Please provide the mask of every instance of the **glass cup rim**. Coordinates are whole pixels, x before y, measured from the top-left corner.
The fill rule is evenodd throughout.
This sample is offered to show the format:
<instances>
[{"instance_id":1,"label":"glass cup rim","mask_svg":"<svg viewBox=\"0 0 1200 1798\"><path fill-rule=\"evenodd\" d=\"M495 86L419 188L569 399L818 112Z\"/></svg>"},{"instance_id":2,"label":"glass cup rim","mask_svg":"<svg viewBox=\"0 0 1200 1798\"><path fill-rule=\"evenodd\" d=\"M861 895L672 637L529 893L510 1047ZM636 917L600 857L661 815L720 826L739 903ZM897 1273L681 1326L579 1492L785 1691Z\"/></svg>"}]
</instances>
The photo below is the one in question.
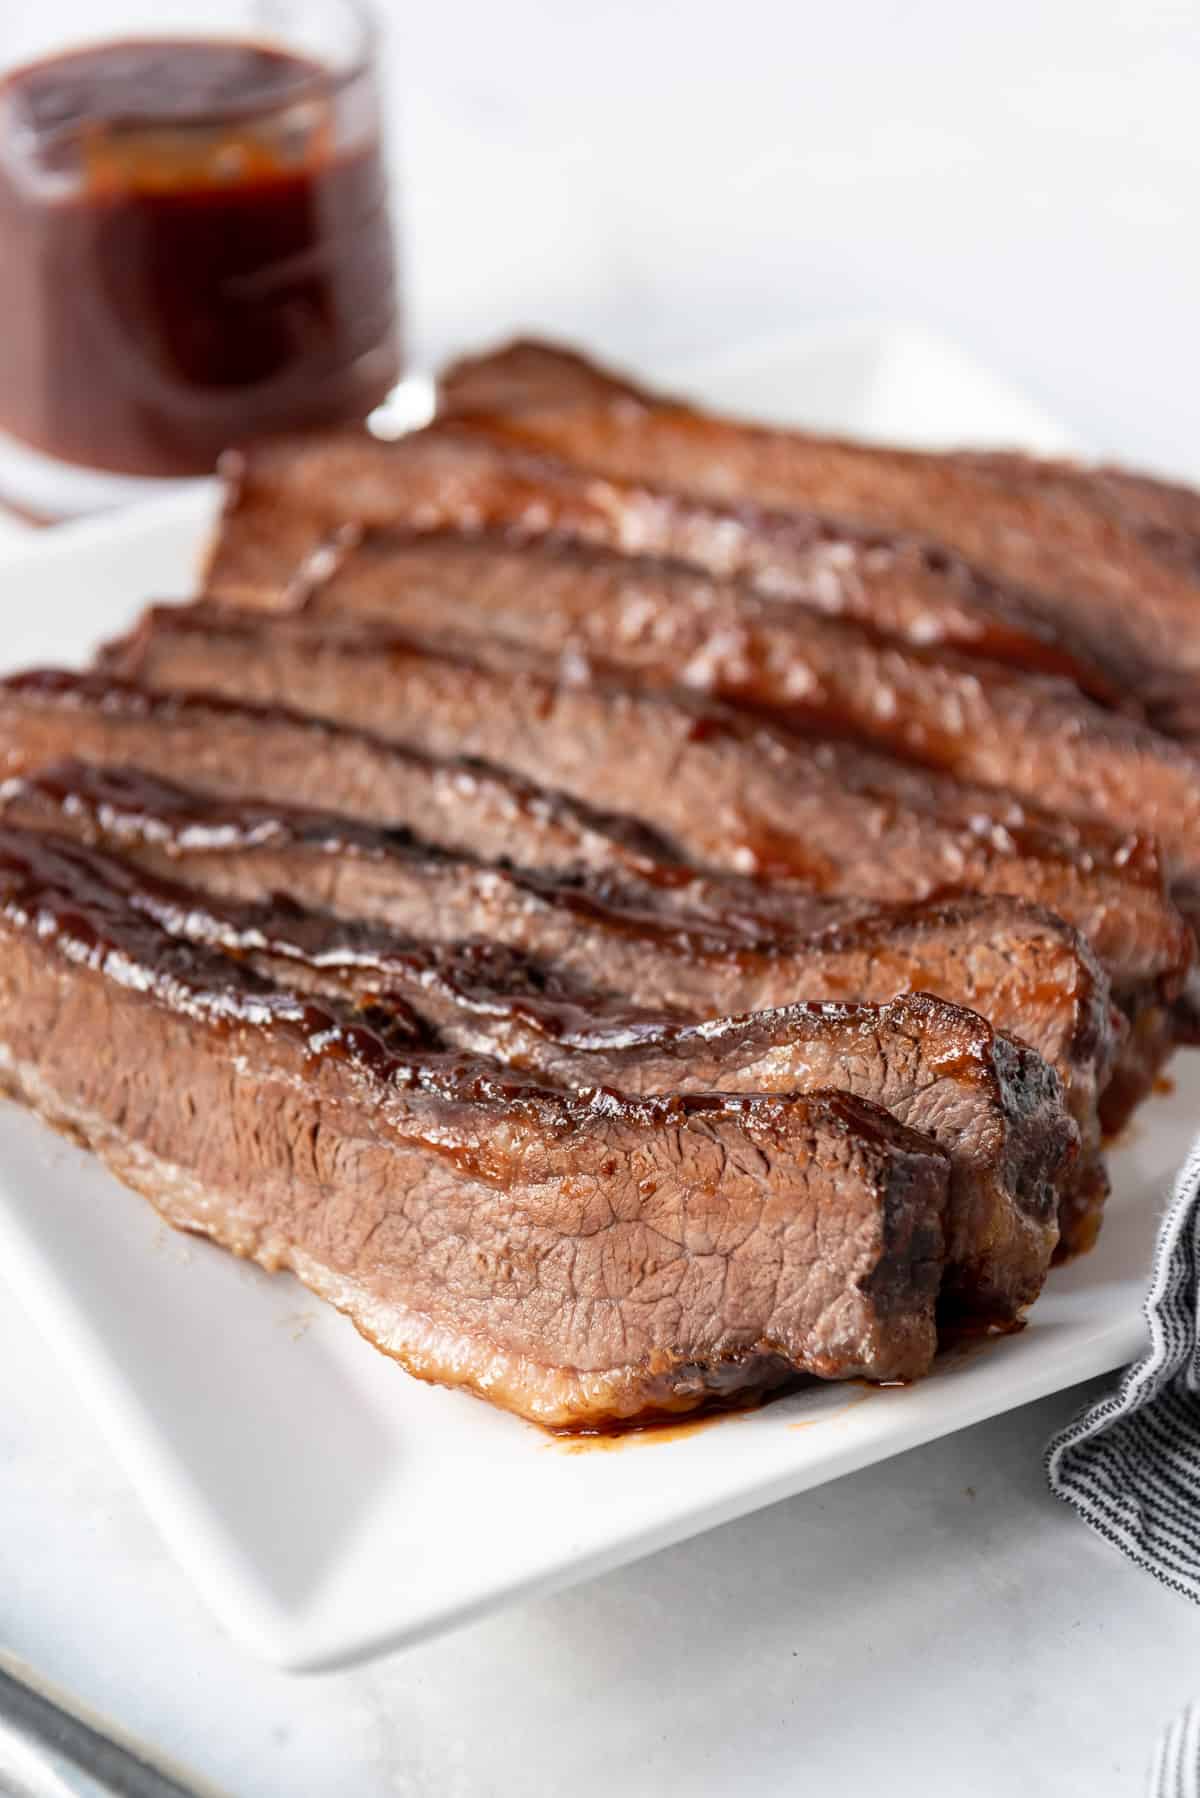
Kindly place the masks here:
<instances>
[{"instance_id":1,"label":"glass cup rim","mask_svg":"<svg viewBox=\"0 0 1200 1798\"><path fill-rule=\"evenodd\" d=\"M337 66L314 62L310 71L285 92L264 90L260 95L248 94L238 99L171 113L168 117L149 109L127 108L104 119L105 124L115 128L145 125L194 128L258 118L310 100L335 95L371 71L376 61L380 39L379 15L369 0L335 0L351 19L356 39L351 53L344 63ZM46 58L38 57L32 62L0 67L0 82L6 83ZM201 34L175 37L164 33L161 40L150 35L140 42L207 42ZM66 45L56 54L71 55L99 46L86 41ZM67 135L78 134L79 120L60 128ZM246 36L247 44L260 41ZM210 41L242 41L216 38Z\"/></svg>"}]
</instances>

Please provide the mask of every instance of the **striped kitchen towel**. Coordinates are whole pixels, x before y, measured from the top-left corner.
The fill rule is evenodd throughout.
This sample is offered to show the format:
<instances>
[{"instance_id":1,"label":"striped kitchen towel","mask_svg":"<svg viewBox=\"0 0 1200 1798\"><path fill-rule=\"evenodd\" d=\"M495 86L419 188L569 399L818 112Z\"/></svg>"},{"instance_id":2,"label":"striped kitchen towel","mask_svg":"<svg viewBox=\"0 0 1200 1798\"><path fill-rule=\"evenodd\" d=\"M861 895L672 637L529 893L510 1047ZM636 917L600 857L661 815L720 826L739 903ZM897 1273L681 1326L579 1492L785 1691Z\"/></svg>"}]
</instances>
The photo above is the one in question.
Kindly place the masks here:
<instances>
[{"instance_id":1,"label":"striped kitchen towel","mask_svg":"<svg viewBox=\"0 0 1200 1798\"><path fill-rule=\"evenodd\" d=\"M1124 1372L1114 1392L1090 1406L1051 1441L1045 1459L1050 1488L1078 1511L1094 1530L1172 1589L1200 1604L1200 1143L1196 1143L1179 1177L1171 1204L1160 1228L1146 1305L1150 1341L1144 1355Z\"/></svg>"},{"instance_id":2,"label":"striped kitchen towel","mask_svg":"<svg viewBox=\"0 0 1200 1798\"><path fill-rule=\"evenodd\" d=\"M1150 1341L1144 1355L1125 1371L1113 1393L1093 1404L1051 1440L1045 1459L1050 1488L1078 1511L1094 1530L1172 1589L1200 1604L1200 1141L1186 1161L1159 1232L1145 1307ZM1148 1798L1200 1798L1200 1706L1193 1704L1172 1723L1159 1743L1148 1784Z\"/></svg>"},{"instance_id":3,"label":"striped kitchen towel","mask_svg":"<svg viewBox=\"0 0 1200 1798\"><path fill-rule=\"evenodd\" d=\"M1200 1707L1193 1703L1175 1719L1162 1737L1154 1758L1147 1790L1147 1798L1200 1798Z\"/></svg>"}]
</instances>

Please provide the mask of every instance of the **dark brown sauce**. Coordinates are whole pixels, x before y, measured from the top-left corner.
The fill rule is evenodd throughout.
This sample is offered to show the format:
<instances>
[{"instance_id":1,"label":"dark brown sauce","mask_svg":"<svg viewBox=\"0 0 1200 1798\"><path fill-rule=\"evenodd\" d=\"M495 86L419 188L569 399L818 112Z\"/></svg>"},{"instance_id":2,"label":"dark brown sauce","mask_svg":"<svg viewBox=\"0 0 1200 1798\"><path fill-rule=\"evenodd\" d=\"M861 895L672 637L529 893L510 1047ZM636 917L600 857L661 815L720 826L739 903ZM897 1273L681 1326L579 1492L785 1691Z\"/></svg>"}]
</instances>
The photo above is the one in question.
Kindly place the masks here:
<instances>
[{"instance_id":1,"label":"dark brown sauce","mask_svg":"<svg viewBox=\"0 0 1200 1798\"><path fill-rule=\"evenodd\" d=\"M260 432L362 417L382 398L398 373L393 266L383 162L368 75L341 82L322 66L265 46L187 39L120 42L79 50L14 72L0 87L0 426L37 448L77 464L136 474L188 474L208 471L224 446Z\"/></svg>"},{"instance_id":2,"label":"dark brown sauce","mask_svg":"<svg viewBox=\"0 0 1200 1798\"><path fill-rule=\"evenodd\" d=\"M589 1431L553 1430L547 1432L548 1445L567 1455L612 1452L640 1446L653 1446L689 1439L718 1424L736 1421L754 1413L777 1394L766 1394L747 1399L742 1402L715 1402L679 1419L648 1419L640 1422Z\"/></svg>"},{"instance_id":3,"label":"dark brown sauce","mask_svg":"<svg viewBox=\"0 0 1200 1798\"><path fill-rule=\"evenodd\" d=\"M745 1419L778 1402L819 1386L840 1386L843 1391L856 1388L843 1404L810 1418L797 1419L786 1427L801 1432L837 1421L878 1393L893 1390L907 1390L914 1382L907 1380L874 1382L859 1378L833 1383L822 1382L799 1373L766 1390L743 1395L715 1396L684 1417L650 1415L630 1424L618 1422L581 1432L567 1428L547 1431L550 1446L570 1455L616 1451L639 1446L651 1446L686 1440L716 1425Z\"/></svg>"}]
</instances>

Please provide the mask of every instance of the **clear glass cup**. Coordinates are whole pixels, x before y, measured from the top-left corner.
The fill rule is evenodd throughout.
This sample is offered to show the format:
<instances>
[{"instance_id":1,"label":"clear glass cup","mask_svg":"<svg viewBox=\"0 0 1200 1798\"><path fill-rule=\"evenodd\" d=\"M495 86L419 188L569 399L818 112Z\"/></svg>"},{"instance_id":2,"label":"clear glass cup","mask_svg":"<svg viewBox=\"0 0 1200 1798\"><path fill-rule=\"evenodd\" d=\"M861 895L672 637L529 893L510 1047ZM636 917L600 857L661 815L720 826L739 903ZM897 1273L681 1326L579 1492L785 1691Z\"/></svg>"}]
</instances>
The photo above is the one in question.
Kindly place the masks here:
<instances>
[{"instance_id":1,"label":"clear glass cup","mask_svg":"<svg viewBox=\"0 0 1200 1798\"><path fill-rule=\"evenodd\" d=\"M59 517L114 504L212 469L222 447L257 435L363 418L386 397L401 370L397 291L378 97L376 31L360 0L178 0L104 5L102 27L80 25L80 0L40 0L0 22L0 497L38 516Z\"/></svg>"}]
</instances>

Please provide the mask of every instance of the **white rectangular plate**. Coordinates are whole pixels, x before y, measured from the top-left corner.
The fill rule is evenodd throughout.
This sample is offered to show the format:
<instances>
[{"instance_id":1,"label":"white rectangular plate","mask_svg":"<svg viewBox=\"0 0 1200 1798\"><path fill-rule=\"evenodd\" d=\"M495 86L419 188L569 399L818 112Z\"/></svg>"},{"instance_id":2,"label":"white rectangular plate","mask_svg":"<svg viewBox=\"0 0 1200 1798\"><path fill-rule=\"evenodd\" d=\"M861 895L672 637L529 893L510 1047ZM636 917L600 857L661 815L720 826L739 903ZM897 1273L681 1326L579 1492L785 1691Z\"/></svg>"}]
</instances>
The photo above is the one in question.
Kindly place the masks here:
<instances>
[{"instance_id":1,"label":"white rectangular plate","mask_svg":"<svg viewBox=\"0 0 1200 1798\"><path fill-rule=\"evenodd\" d=\"M1183 1058L1176 1092L1150 1102L1112 1159L1115 1193L1099 1249L1053 1278L1023 1334L946 1357L931 1379L906 1391L831 1387L796 1394L749 1415L611 1446L568 1446L464 1396L421 1386L364 1344L349 1325L286 1278L270 1279L201 1242L174 1235L91 1160L10 1105L0 1105L0 1264L68 1364L176 1555L230 1632L259 1655L290 1668L328 1666L434 1633L513 1598L563 1585L1122 1363L1142 1341L1140 1306L1158 1202L1190 1143L1200 1092L1200 1061ZM1057 451L1068 439L964 358L917 333L858 332L811 349L793 340L675 379L747 410L773 393L773 411L850 432L886 429L924 441L1005 439ZM0 573L7 665L79 660L89 645L124 626L142 599L183 593L212 507L212 492L203 487L110 521L75 526L4 553Z\"/></svg>"}]
</instances>

